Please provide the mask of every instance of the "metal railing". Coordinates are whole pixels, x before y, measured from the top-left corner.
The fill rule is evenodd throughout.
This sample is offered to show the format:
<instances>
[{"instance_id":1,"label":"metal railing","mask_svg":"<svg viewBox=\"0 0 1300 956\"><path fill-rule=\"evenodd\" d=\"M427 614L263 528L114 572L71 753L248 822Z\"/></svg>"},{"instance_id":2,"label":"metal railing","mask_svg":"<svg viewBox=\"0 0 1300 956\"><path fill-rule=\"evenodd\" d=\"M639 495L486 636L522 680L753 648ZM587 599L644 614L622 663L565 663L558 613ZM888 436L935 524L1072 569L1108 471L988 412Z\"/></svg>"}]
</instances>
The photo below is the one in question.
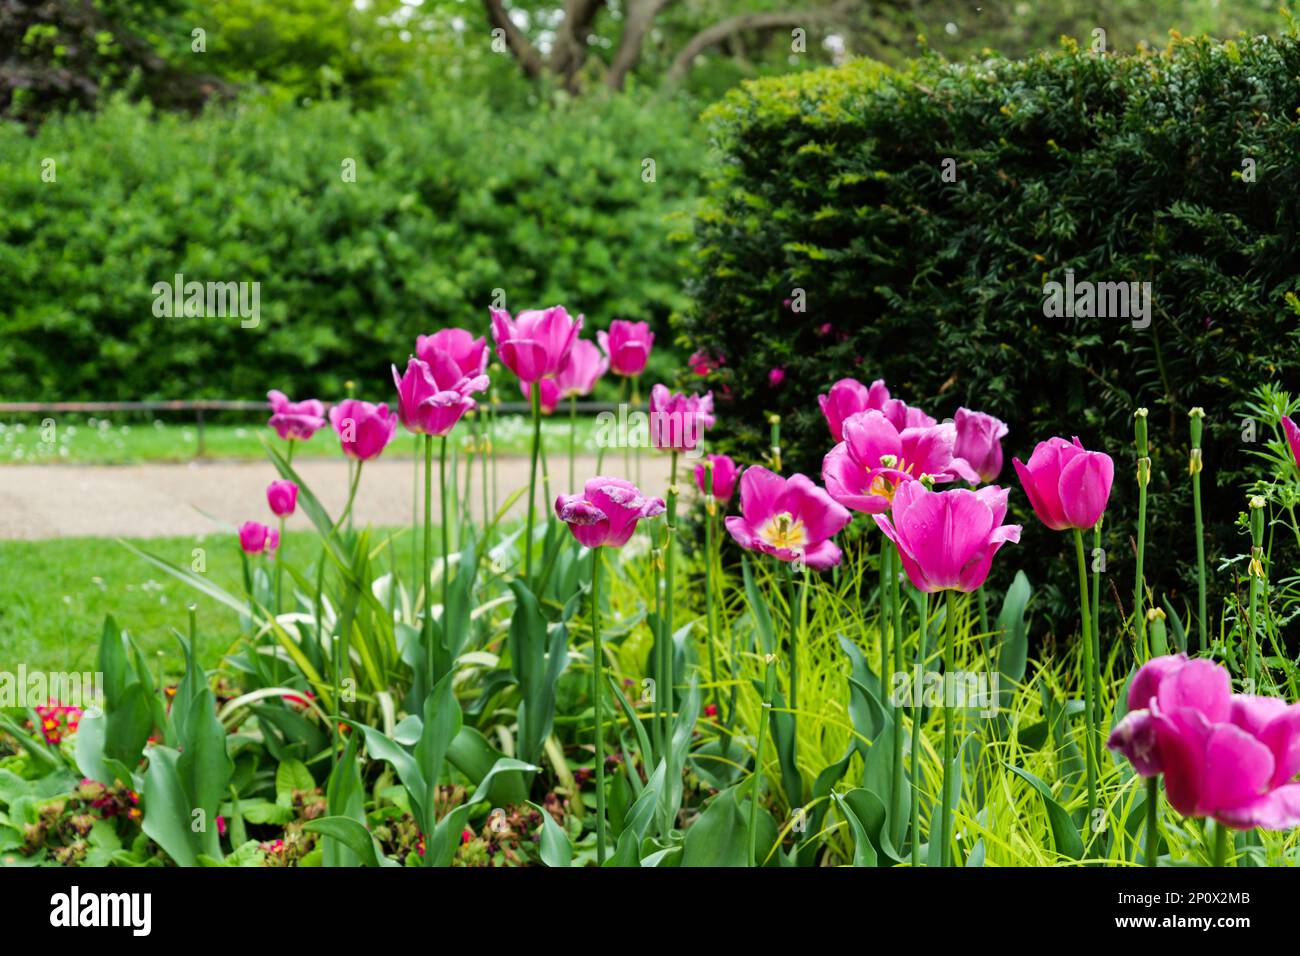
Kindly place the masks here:
<instances>
[{"instance_id":1,"label":"metal railing","mask_svg":"<svg viewBox=\"0 0 1300 956\"><path fill-rule=\"evenodd\" d=\"M0 414L85 414L144 411L167 412L190 412L194 414L197 431L197 455L201 457L205 452L205 413L211 411L259 411L270 413L266 400L195 399L191 400L90 401L38 402L0 402ZM609 402L577 402L576 407L577 413L587 415L618 411L618 404ZM497 414L528 414L531 410L529 403L523 401L495 402L492 407ZM325 403L327 409L331 403Z\"/></svg>"}]
</instances>

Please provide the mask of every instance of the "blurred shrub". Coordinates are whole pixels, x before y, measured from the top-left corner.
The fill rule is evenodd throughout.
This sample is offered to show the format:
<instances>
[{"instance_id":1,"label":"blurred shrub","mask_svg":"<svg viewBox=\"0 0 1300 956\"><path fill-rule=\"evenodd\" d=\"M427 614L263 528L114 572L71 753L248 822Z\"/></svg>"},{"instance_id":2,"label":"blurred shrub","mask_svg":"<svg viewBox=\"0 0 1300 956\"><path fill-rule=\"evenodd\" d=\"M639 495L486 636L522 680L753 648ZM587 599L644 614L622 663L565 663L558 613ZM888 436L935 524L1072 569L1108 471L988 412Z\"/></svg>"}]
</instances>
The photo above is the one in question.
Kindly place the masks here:
<instances>
[{"instance_id":1,"label":"blurred shrub","mask_svg":"<svg viewBox=\"0 0 1300 956\"><path fill-rule=\"evenodd\" d=\"M678 257L665 238L684 229L703 151L689 114L666 103L647 110L629 98L589 99L574 107L502 114L483 100L426 94L367 112L333 102L304 109L262 102L189 120L118 100L96 115L53 118L31 139L14 125L0 130L0 396L12 400L217 396L258 398L271 386L296 394L340 395L345 381L354 378L362 395L387 395L392 389L388 365L405 359L417 335L451 323L486 331L493 290L503 289L511 310L560 303L587 314L592 331L618 317L664 323L670 311L683 305ZM260 326L243 329L239 318L155 317L153 287L178 273L188 281L260 282ZM346 162L355 160L355 182L344 181ZM654 181L643 176L646 159L654 159Z\"/></svg>"},{"instance_id":2,"label":"blurred shrub","mask_svg":"<svg viewBox=\"0 0 1300 956\"><path fill-rule=\"evenodd\" d=\"M697 224L698 274L682 329L687 344L726 358L711 384L730 396L718 402L720 438L756 457L767 447L766 411L781 413L788 466L817 475L831 440L815 399L840 377L885 378L894 394L942 419L962 405L996 414L1010 424L1002 484L1018 485L1010 461L1052 435L1075 436L1116 459L1116 483L1105 531L1111 580L1130 608L1136 502L1132 414L1139 404L1150 407L1154 474L1146 562L1151 583L1176 592L1195 556L1187 472L1187 410L1197 404L1208 412L1204 482L1210 555L1248 550L1232 523L1244 503L1240 486L1250 466L1239 420L1248 391L1265 380L1300 386L1300 260L1295 253L1300 217L1300 41L1295 36L1228 43L1181 39L1161 53L1119 59L1066 47L1022 62L996 58L955 65L928 57L899 74L864 64L747 84L710 111L712 133L724 152ZM1151 281L1151 326L1139 330L1124 318L1045 318L1043 285L1064 280L1068 268L1078 281ZM1004 565L1067 570L1068 537L1043 530L1018 490L1011 502L1027 533ZM1074 605L1068 577L1058 582L1062 607ZM770 369L785 368L784 384L769 387ZM955 181L944 181L945 158L954 160Z\"/></svg>"}]
</instances>

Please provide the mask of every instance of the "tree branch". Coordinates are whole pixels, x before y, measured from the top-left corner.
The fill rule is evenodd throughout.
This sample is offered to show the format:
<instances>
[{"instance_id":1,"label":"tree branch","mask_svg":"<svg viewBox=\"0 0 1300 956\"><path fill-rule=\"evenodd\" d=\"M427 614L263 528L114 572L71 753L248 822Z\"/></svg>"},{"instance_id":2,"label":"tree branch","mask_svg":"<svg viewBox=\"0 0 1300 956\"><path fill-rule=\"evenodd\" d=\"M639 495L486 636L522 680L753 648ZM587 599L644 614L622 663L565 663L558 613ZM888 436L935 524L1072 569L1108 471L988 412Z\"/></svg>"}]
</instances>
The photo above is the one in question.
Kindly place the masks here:
<instances>
[{"instance_id":1,"label":"tree branch","mask_svg":"<svg viewBox=\"0 0 1300 956\"><path fill-rule=\"evenodd\" d=\"M620 42L605 78L606 83L611 89L622 90L627 76L639 60L645 40L657 15L673 0L628 0L624 26Z\"/></svg>"},{"instance_id":2,"label":"tree branch","mask_svg":"<svg viewBox=\"0 0 1300 956\"><path fill-rule=\"evenodd\" d=\"M768 31L845 20L858 4L847 0L833 6L821 9L764 12L740 14L721 21L695 34L681 49L668 68L666 78L669 83L680 81L691 69L695 60L701 53L738 33L749 31Z\"/></svg>"},{"instance_id":3,"label":"tree branch","mask_svg":"<svg viewBox=\"0 0 1300 956\"><path fill-rule=\"evenodd\" d=\"M484 0L484 5L491 27L503 30L508 48L527 76L531 79L537 78L543 71L544 63L540 54L523 33L510 18L501 0Z\"/></svg>"},{"instance_id":4,"label":"tree branch","mask_svg":"<svg viewBox=\"0 0 1300 956\"><path fill-rule=\"evenodd\" d=\"M586 60L587 52L587 37L595 17L604 4L604 0L566 0L563 20L557 32L555 45L551 55L549 67L551 71L562 78L567 89L573 89L577 74Z\"/></svg>"}]
</instances>

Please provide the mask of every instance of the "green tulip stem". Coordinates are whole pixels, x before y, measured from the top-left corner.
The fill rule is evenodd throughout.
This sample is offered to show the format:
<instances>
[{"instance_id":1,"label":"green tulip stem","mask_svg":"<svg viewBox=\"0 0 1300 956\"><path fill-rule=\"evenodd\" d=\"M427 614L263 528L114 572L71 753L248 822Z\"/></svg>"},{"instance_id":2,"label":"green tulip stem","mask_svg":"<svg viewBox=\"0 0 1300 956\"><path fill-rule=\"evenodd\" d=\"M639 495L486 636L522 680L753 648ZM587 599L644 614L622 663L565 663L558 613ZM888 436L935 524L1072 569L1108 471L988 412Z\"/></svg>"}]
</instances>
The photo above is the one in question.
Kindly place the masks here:
<instances>
[{"instance_id":1,"label":"green tulip stem","mask_svg":"<svg viewBox=\"0 0 1300 956\"><path fill-rule=\"evenodd\" d=\"M759 719L758 735L751 791L751 799L748 826L748 850L747 859L751 867L758 866L757 853L757 824L767 727L772 706L771 700L775 681L775 655L767 654L762 704Z\"/></svg>"},{"instance_id":2,"label":"green tulip stem","mask_svg":"<svg viewBox=\"0 0 1300 956\"><path fill-rule=\"evenodd\" d=\"M1193 504L1197 553L1198 613L1198 650L1203 653L1208 648L1207 631L1208 627L1205 564L1205 548L1201 493L1201 473L1203 469L1201 442L1204 415L1204 411L1198 407L1189 411L1191 442L1191 448L1189 460L1189 471L1192 482Z\"/></svg>"},{"instance_id":3,"label":"green tulip stem","mask_svg":"<svg viewBox=\"0 0 1300 956\"><path fill-rule=\"evenodd\" d=\"M603 701L605 690L603 667L603 653L599 617L599 585L601 565L601 547L592 548L591 611L593 642L593 691L597 816L597 866L604 864L606 839L605 780Z\"/></svg>"},{"instance_id":4,"label":"green tulip stem","mask_svg":"<svg viewBox=\"0 0 1300 956\"><path fill-rule=\"evenodd\" d=\"M954 736L952 706L945 692L943 708L943 751L942 796L939 838L942 842L940 849L940 866L947 867L952 866L953 799L952 787L954 782L951 766L953 760ZM953 673L956 630L955 591L946 590L945 638L943 649L943 677L946 685Z\"/></svg>"},{"instance_id":5,"label":"green tulip stem","mask_svg":"<svg viewBox=\"0 0 1300 956\"><path fill-rule=\"evenodd\" d=\"M921 775L920 764L922 729L921 695L913 692L911 715L912 734L911 745L911 770L912 792L910 821L911 835L911 858L913 867L919 867L921 863L921 847L919 817L920 795L919 791ZM924 674L926 638L929 620L929 594L921 591L921 609L918 635L917 658L917 672Z\"/></svg>"},{"instance_id":6,"label":"green tulip stem","mask_svg":"<svg viewBox=\"0 0 1300 956\"><path fill-rule=\"evenodd\" d=\"M425 469L423 545L423 578L421 587L424 595L424 608L425 612L423 631L426 654L426 693L431 692L435 682L435 659L433 633L431 587L432 559L432 505L433 441L431 435L424 435Z\"/></svg>"},{"instance_id":7,"label":"green tulip stem","mask_svg":"<svg viewBox=\"0 0 1300 956\"><path fill-rule=\"evenodd\" d=\"M1158 851L1159 827L1158 822L1159 780L1158 776L1151 776L1147 780L1146 830L1147 828L1145 866L1155 868L1158 864Z\"/></svg>"},{"instance_id":8,"label":"green tulip stem","mask_svg":"<svg viewBox=\"0 0 1300 956\"><path fill-rule=\"evenodd\" d=\"M533 430L530 461L529 486L523 547L524 553L524 580L531 585L531 579L536 481L537 470L541 438L540 382L532 382L529 389L532 414Z\"/></svg>"},{"instance_id":9,"label":"green tulip stem","mask_svg":"<svg viewBox=\"0 0 1300 956\"><path fill-rule=\"evenodd\" d=\"M1089 820L1096 805L1096 766L1094 756L1096 738L1094 729L1093 646L1091 638L1091 617L1087 570L1082 531L1076 528L1073 533L1075 541L1081 605L1081 637L1084 649L1085 707L1085 764L1087 772L1088 802Z\"/></svg>"},{"instance_id":10,"label":"green tulip stem","mask_svg":"<svg viewBox=\"0 0 1300 956\"><path fill-rule=\"evenodd\" d=\"M443 435L440 440L440 454L439 467L442 558L441 602L442 606L440 619L445 629L448 603L449 579L449 530L446 470L448 439Z\"/></svg>"}]
</instances>

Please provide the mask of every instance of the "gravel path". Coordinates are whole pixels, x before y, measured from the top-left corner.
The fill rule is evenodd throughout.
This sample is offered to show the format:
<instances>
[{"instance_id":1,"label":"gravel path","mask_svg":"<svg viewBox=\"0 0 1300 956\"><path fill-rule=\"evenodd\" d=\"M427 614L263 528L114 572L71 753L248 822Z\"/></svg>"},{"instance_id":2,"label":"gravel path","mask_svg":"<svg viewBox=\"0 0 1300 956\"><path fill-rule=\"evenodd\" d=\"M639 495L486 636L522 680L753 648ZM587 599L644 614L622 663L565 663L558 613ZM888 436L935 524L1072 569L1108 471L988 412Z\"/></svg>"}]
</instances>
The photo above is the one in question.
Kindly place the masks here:
<instances>
[{"instance_id":1,"label":"gravel path","mask_svg":"<svg viewBox=\"0 0 1300 956\"><path fill-rule=\"evenodd\" d=\"M107 466L79 465L34 465L0 466L0 540L87 536L146 537L205 533L248 520L273 521L264 499L266 485L279 476L268 462L209 461L192 463ZM366 464L354 510L355 522L380 526L403 525L411 520L413 465L412 459L380 460ZM342 510L346 496L347 471L343 461L303 460L295 467L332 515ZM522 458L501 458L497 464L497 489L502 500L515 489L527 487L529 460ZM663 495L668 484L668 456L646 452L641 460L642 489L649 494ZM567 458L556 454L551 464L551 494L567 491ZM578 457L575 472L578 484L595 473L595 457ZM480 473L476 465L469 504L475 517L481 513ZM605 461L606 474L622 474L621 454L614 452ZM300 512L290 519L289 528L308 529L310 524ZM435 475L434 514L440 511ZM538 488L539 506L543 492L539 473Z\"/></svg>"}]
</instances>

